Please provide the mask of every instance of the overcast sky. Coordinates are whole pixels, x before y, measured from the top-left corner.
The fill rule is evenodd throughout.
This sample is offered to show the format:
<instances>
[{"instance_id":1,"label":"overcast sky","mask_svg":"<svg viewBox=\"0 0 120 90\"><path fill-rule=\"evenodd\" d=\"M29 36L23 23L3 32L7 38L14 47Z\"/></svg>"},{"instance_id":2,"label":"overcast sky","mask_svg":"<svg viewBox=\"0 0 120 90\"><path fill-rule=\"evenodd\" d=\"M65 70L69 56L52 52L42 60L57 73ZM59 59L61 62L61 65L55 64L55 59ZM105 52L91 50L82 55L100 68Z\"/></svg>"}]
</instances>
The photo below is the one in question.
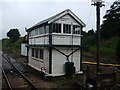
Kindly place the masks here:
<instances>
[{"instance_id":1,"label":"overcast sky","mask_svg":"<svg viewBox=\"0 0 120 90\"><path fill-rule=\"evenodd\" d=\"M64 10L69 9L79 17L86 25L86 28L85 26L84 31L87 31L93 28L94 30L96 25L95 26L96 21L95 16L95 10L96 10L94 6L91 6L91 0L4 0L0 2L0 13L3 13L1 14L0 15L0 29L2 32L2 34L0 34L0 38L4 38L6 37L6 33L11 29L16 28L18 28L22 37L23 36L26 34L25 27L29 28L30 27L35 24L58 13ZM102 24L103 17L105 14L106 10L108 10L109 9L111 4L112 4L114 0L105 0L105 7L102 7L101 10L101 22Z\"/></svg>"}]
</instances>

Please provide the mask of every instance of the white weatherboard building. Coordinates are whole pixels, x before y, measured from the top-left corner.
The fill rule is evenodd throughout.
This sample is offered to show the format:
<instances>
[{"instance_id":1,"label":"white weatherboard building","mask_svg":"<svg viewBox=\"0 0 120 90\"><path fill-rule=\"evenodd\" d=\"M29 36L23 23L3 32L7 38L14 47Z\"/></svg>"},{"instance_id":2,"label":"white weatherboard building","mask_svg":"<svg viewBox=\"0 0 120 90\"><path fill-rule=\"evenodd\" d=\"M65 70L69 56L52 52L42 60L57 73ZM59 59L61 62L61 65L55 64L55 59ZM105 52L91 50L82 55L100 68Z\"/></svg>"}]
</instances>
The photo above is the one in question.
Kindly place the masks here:
<instances>
[{"instance_id":1,"label":"white weatherboard building","mask_svg":"<svg viewBox=\"0 0 120 90\"><path fill-rule=\"evenodd\" d=\"M68 9L58 14L40 22L30 28L29 27L26 31L28 32L29 38L29 54L28 65L40 71L41 71L41 68L45 68L46 70L46 75L50 75L55 76L65 75L65 63L69 61L74 63L75 71L76 72L80 72L81 68L81 56L82 52L81 45L81 36L82 38L81 32L83 28L85 25L73 12Z\"/></svg>"},{"instance_id":2,"label":"white weatherboard building","mask_svg":"<svg viewBox=\"0 0 120 90\"><path fill-rule=\"evenodd\" d=\"M21 46L21 55L23 56L27 56L27 46L26 45L28 44L22 43Z\"/></svg>"}]
</instances>

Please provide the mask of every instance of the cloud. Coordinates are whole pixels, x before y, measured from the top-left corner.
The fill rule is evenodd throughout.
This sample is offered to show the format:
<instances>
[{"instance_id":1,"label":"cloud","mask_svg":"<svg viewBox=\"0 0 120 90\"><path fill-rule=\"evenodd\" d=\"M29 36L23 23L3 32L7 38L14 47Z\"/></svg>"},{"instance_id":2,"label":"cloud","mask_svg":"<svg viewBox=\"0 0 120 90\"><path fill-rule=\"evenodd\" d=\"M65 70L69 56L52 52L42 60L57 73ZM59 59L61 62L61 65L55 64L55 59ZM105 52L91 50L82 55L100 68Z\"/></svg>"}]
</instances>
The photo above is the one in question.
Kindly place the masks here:
<instances>
[{"instance_id":1,"label":"cloud","mask_svg":"<svg viewBox=\"0 0 120 90\"><path fill-rule=\"evenodd\" d=\"M70 9L82 20L87 24L86 28L84 30L95 29L95 11L95 7L93 6L91 6L91 2L76 2L74 1L76 0L71 0L68 2L63 2L69 0L63 0L65 1L57 0L44 0L45 1L47 2L42 2L43 0L38 0L40 1L38 2L35 1L37 0L31 0L28 2L27 2L28 0L4 0L4 2L2 2L2 10L1 9L0 11L2 11L2 33L2 37L6 37L6 33L11 29L14 28L18 28L20 31L22 36L24 36L26 34L25 29L26 26L28 28L35 24L39 22L56 14L66 9ZM101 9L102 13L102 17L105 12L106 8L111 4L107 4L107 6L106 6ZM88 1L92 1L90 0L85 0ZM57 2L60 1L62 1L61 2ZM71 2L72 1L73 1L75 2ZM84 0L80 0L82 1Z\"/></svg>"},{"instance_id":2,"label":"cloud","mask_svg":"<svg viewBox=\"0 0 120 90\"><path fill-rule=\"evenodd\" d=\"M1 2L91 2L93 0L1 0ZM116 0L114 0L101 0L107 2L112 2Z\"/></svg>"}]
</instances>

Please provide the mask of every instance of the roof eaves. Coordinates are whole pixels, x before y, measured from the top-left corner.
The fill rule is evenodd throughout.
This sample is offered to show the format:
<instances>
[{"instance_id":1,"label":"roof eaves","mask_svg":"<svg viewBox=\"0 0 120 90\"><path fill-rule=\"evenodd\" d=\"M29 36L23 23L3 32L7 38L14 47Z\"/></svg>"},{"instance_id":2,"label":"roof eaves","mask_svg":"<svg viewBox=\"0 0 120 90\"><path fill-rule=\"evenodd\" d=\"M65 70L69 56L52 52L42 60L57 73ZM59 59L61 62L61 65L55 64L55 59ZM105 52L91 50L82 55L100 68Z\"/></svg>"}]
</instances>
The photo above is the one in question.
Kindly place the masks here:
<instances>
[{"instance_id":1,"label":"roof eaves","mask_svg":"<svg viewBox=\"0 0 120 90\"><path fill-rule=\"evenodd\" d=\"M51 17L40 22L34 25L28 29L26 30L28 31L42 24L47 23L49 24L55 21L59 18L63 16L68 13L69 14L73 16L71 17L73 17L84 27L87 25L81 21L71 10L67 9L63 11L62 12L55 15Z\"/></svg>"},{"instance_id":2,"label":"roof eaves","mask_svg":"<svg viewBox=\"0 0 120 90\"><path fill-rule=\"evenodd\" d=\"M69 14L73 17L84 27L87 25L81 21L83 20L81 20L70 10L68 9L54 16L54 18L53 18L47 22L50 23L51 23L55 21L66 14Z\"/></svg>"},{"instance_id":3,"label":"roof eaves","mask_svg":"<svg viewBox=\"0 0 120 90\"><path fill-rule=\"evenodd\" d=\"M84 28L86 25L83 21L82 23L82 20L77 17L71 10L69 10L69 14L73 16Z\"/></svg>"},{"instance_id":4,"label":"roof eaves","mask_svg":"<svg viewBox=\"0 0 120 90\"><path fill-rule=\"evenodd\" d=\"M53 19L52 17L52 19L48 21L49 24L55 21L59 18L68 13L69 9L63 11L62 12L55 15Z\"/></svg>"}]
</instances>

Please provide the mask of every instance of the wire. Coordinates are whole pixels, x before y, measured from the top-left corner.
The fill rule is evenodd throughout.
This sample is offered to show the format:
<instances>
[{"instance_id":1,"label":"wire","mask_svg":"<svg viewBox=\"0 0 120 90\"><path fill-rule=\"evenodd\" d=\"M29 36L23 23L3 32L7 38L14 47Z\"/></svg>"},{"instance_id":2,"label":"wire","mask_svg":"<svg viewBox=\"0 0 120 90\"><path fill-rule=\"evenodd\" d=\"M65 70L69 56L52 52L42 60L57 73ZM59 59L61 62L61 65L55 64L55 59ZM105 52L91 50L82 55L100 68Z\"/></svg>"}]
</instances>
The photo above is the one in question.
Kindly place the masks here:
<instances>
[{"instance_id":1,"label":"wire","mask_svg":"<svg viewBox=\"0 0 120 90\"><path fill-rule=\"evenodd\" d=\"M92 13L93 11L92 6L90 9L90 14L89 12L88 18L87 27L88 27L90 22Z\"/></svg>"}]
</instances>

